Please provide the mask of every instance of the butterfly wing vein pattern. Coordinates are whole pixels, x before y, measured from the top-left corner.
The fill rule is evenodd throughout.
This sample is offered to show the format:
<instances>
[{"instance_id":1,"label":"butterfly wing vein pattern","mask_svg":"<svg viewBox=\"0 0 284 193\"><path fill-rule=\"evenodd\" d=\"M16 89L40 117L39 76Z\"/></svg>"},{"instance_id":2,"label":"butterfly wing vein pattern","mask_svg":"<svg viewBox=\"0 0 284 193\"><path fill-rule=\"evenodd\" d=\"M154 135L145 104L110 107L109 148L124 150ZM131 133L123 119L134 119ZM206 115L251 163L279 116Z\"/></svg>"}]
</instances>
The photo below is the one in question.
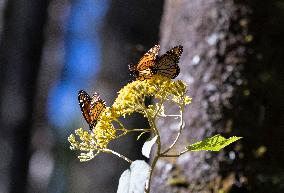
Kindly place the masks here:
<instances>
[{"instance_id":1,"label":"butterfly wing vein pattern","mask_svg":"<svg viewBox=\"0 0 284 193\"><path fill-rule=\"evenodd\" d=\"M90 129L94 128L102 113L106 108L106 105L104 100L100 99L100 95L98 93L94 93L94 94L91 98L85 91L81 90L78 94L78 99L81 110L84 117L87 123L89 124L90 128Z\"/></svg>"},{"instance_id":2,"label":"butterfly wing vein pattern","mask_svg":"<svg viewBox=\"0 0 284 193\"><path fill-rule=\"evenodd\" d=\"M155 45L155 46L151 48L148 52L144 54L137 64L131 65L129 65L129 69L131 73L135 76L137 80L142 80L149 79L154 75L156 74L168 77L169 78L173 79L177 77L180 71L178 64L181 55L183 51L183 47L181 46L177 46L166 52L167 53L161 56L162 57L157 57L160 49L160 45Z\"/></svg>"},{"instance_id":3,"label":"butterfly wing vein pattern","mask_svg":"<svg viewBox=\"0 0 284 193\"><path fill-rule=\"evenodd\" d=\"M180 57L183 51L183 47L181 46L177 46L166 52L167 53L158 58L157 59L154 66L152 68L153 74L156 74L168 77L169 78L173 79L177 77L180 71L178 64Z\"/></svg>"},{"instance_id":4,"label":"butterfly wing vein pattern","mask_svg":"<svg viewBox=\"0 0 284 193\"><path fill-rule=\"evenodd\" d=\"M132 74L139 80L143 80L148 79L152 77L152 72L150 68L155 64L155 60L157 56L160 49L160 47L159 45L155 45L146 53L144 54L137 64L133 64L129 65L129 69Z\"/></svg>"}]
</instances>

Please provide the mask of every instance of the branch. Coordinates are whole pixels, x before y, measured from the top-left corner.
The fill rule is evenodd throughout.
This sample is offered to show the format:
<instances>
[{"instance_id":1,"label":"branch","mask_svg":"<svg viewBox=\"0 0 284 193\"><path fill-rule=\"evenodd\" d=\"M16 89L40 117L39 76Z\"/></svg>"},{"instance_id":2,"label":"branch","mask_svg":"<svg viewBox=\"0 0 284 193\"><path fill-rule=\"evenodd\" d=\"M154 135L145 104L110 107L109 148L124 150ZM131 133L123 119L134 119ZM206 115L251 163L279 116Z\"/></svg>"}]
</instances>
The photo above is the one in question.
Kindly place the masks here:
<instances>
[{"instance_id":1,"label":"branch","mask_svg":"<svg viewBox=\"0 0 284 193\"><path fill-rule=\"evenodd\" d=\"M189 151L189 149L188 151L187 149L183 151L178 154L161 154L160 157L178 157Z\"/></svg>"},{"instance_id":2,"label":"branch","mask_svg":"<svg viewBox=\"0 0 284 193\"><path fill-rule=\"evenodd\" d=\"M127 132L150 132L153 130L149 129L129 129L131 130L127 130Z\"/></svg>"},{"instance_id":3,"label":"branch","mask_svg":"<svg viewBox=\"0 0 284 193\"><path fill-rule=\"evenodd\" d=\"M160 117L181 117L181 115L157 115Z\"/></svg>"},{"instance_id":4,"label":"branch","mask_svg":"<svg viewBox=\"0 0 284 193\"><path fill-rule=\"evenodd\" d=\"M184 127L184 120L183 120L184 118L183 113L184 109L184 105L181 106L180 114L181 120L181 124L177 135L175 139L171 145L170 145L168 149L164 151L161 155L163 155L170 151L174 145L175 145L179 138Z\"/></svg>"},{"instance_id":5,"label":"branch","mask_svg":"<svg viewBox=\"0 0 284 193\"><path fill-rule=\"evenodd\" d=\"M155 156L151 165L150 171L149 178L146 183L145 188L145 193L150 193L151 178L152 178L153 171L157 162L160 157L161 145L160 135L155 123L155 118L157 115L157 113L155 114L153 118L149 116L149 115L146 108L144 111L149 123L151 127L154 131L157 136L157 151L156 156ZM160 110L161 106L160 104L160 106L157 112Z\"/></svg>"},{"instance_id":6,"label":"branch","mask_svg":"<svg viewBox=\"0 0 284 193\"><path fill-rule=\"evenodd\" d=\"M111 153L123 159L131 164L133 161L128 158L127 157L123 155L118 153L118 152L108 149L102 149L102 151L107 153Z\"/></svg>"}]
</instances>

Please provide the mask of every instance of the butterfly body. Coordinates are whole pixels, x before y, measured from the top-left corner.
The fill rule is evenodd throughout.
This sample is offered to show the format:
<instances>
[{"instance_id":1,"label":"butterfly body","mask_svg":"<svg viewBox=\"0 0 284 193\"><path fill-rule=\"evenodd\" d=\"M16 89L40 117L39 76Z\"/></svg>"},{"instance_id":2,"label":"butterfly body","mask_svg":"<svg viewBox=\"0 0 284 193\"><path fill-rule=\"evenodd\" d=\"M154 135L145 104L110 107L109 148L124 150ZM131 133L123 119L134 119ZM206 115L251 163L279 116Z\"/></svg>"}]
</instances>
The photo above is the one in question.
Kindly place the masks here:
<instances>
[{"instance_id":1,"label":"butterfly body","mask_svg":"<svg viewBox=\"0 0 284 193\"><path fill-rule=\"evenodd\" d=\"M154 46L139 60L138 64L134 65L129 65L129 69L134 76L135 76L137 80L142 80L149 79L154 75L158 75L165 76L169 78L173 79L177 77L180 71L178 64L181 55L183 51L183 47L181 46L177 46L168 51L163 55L159 57L157 56L160 48L159 44Z\"/></svg>"},{"instance_id":2,"label":"butterfly body","mask_svg":"<svg viewBox=\"0 0 284 193\"><path fill-rule=\"evenodd\" d=\"M90 129L93 129L96 125L101 115L106 108L106 106L105 101L101 99L99 94L98 93L94 93L94 94L91 98L85 91L81 90L80 90L78 94L78 99L81 110L84 117L86 121L89 125Z\"/></svg>"}]
</instances>

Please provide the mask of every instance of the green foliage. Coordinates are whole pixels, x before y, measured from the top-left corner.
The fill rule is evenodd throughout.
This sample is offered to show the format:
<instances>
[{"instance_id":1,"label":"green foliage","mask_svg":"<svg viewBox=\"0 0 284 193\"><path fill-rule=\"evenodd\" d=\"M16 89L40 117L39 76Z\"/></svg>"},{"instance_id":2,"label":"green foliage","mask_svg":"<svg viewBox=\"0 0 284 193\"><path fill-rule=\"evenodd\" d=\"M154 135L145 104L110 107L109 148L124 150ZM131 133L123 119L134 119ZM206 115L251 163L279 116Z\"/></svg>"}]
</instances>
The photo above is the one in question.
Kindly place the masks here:
<instances>
[{"instance_id":1,"label":"green foliage","mask_svg":"<svg viewBox=\"0 0 284 193\"><path fill-rule=\"evenodd\" d=\"M190 151L203 151L201 150L210 151L219 151L223 148L236 141L242 138L243 137L238 137L234 136L227 139L223 137L219 134L218 134L214 136L198 142L191 145L187 147L187 150Z\"/></svg>"}]
</instances>

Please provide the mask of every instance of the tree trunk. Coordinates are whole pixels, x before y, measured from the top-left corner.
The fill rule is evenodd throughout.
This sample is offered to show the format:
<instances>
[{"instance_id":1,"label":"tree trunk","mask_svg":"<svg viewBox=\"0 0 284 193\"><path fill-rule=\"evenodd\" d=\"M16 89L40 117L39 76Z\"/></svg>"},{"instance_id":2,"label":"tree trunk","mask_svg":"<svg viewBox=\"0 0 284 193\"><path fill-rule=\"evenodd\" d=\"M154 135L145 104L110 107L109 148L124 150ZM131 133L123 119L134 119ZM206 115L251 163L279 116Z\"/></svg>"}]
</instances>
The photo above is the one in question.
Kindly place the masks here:
<instances>
[{"instance_id":1,"label":"tree trunk","mask_svg":"<svg viewBox=\"0 0 284 193\"><path fill-rule=\"evenodd\" d=\"M283 25L283 15L281 11L281 6L277 7L275 3L250 1L249 3L245 1L193 0L189 1L183 0L176 1L169 0L165 2L160 32L160 41L162 53L176 45L184 45L184 50L180 62L181 72L178 78L186 81L189 86L189 94L194 100L185 114L186 126L175 151L179 151L187 145L219 133L226 137L235 135L244 137L241 141L232 145L219 153L213 152L194 152L185 154L177 159L164 159L159 161L154 174L152 186L152 192L158 193L189 192L271 192L272 175L278 180L272 192L279 192L284 191L280 181L283 177L283 169L278 171L275 169L283 163L283 156L278 155L278 160L272 161L271 157L276 151L283 153L283 148L279 151L281 144L280 136L283 136L283 127L281 130L281 117L276 117L280 107L275 104L282 104L280 94L283 89L283 80L275 69L283 72L283 67L278 63L284 63L283 52L279 53L280 43L283 49ZM168 120L159 125L165 142L164 147L170 144L177 133L166 128L172 120ZM278 88L273 90L275 96L265 94L264 87L272 85ZM280 134L272 136L268 129L273 126L273 132ZM274 70L270 65L274 56ZM277 44L276 38L281 38L282 42ZM274 140L267 140L269 134ZM273 81L281 82L277 86ZM278 29L272 32L267 29ZM269 44L270 51L266 51ZM171 106L165 108L171 110ZM267 167L268 161L271 165ZM278 54L273 54L276 50Z\"/></svg>"},{"instance_id":2,"label":"tree trunk","mask_svg":"<svg viewBox=\"0 0 284 193\"><path fill-rule=\"evenodd\" d=\"M10 148L5 149L6 153L1 156L6 164L10 166L10 180L9 192L14 193L20 192L22 193L26 192L28 167L30 154L30 141L32 122L32 117L37 77L41 55L43 40L43 28L46 20L48 0L40 1L8 0L4 17L4 25L2 35L0 48L1 68L1 105L0 109L1 117L0 123L3 136L1 138L2 143L6 144Z\"/></svg>"}]
</instances>

